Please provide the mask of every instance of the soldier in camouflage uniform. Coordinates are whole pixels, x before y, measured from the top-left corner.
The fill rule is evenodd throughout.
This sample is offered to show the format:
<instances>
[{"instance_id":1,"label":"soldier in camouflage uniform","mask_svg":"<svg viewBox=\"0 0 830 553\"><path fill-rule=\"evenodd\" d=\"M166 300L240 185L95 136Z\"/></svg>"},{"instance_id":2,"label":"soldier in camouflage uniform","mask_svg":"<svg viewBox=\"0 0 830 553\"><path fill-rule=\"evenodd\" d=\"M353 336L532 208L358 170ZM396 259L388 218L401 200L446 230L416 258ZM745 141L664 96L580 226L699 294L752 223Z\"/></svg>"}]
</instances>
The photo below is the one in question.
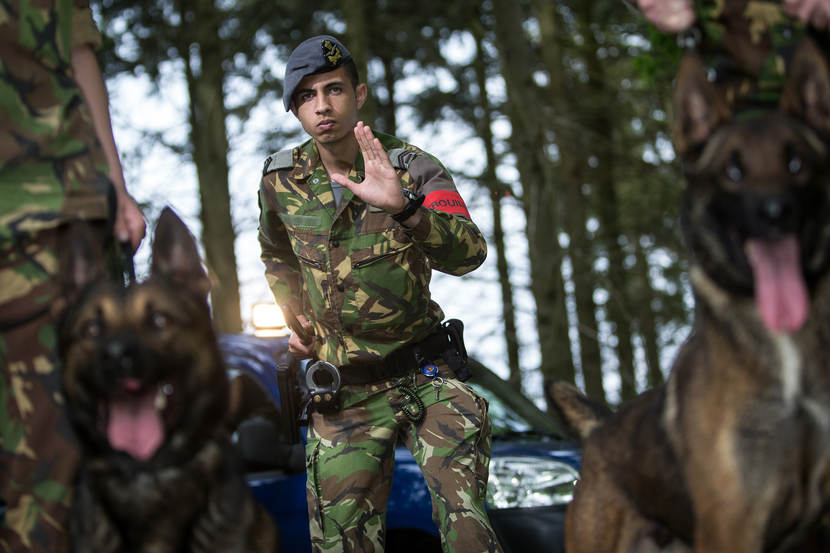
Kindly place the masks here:
<instances>
[{"instance_id":1,"label":"soldier in camouflage uniform","mask_svg":"<svg viewBox=\"0 0 830 553\"><path fill-rule=\"evenodd\" d=\"M307 445L308 497L313 551L384 551L385 511L392 481L395 443L400 439L414 453L431 491L434 519L441 532L443 551L483 552L501 550L484 508L491 441L486 401L460 381L432 345L441 338L443 312L430 296L429 285L432 268L458 276L477 268L486 256L486 245L446 169L431 155L394 137L374 132L357 120L357 112L367 96L366 84L358 84L357 71L346 48L330 35L307 39L291 53L286 70L284 105L295 114L312 139L298 147L272 155L266 161L260 188L260 241L269 284L282 310L298 319L288 346L300 358L313 356L338 366L343 379L338 410L311 413ZM431 360L438 367L438 376L424 375L419 369Z\"/></svg>"},{"instance_id":2,"label":"soldier in camouflage uniform","mask_svg":"<svg viewBox=\"0 0 830 553\"><path fill-rule=\"evenodd\" d=\"M816 32L830 29L830 0L637 0L647 19L664 32L690 32L704 61L713 72L714 81L731 107L739 111L769 108L777 106L790 58L798 41L809 32L827 53L826 33Z\"/></svg>"},{"instance_id":3,"label":"soldier in camouflage uniform","mask_svg":"<svg viewBox=\"0 0 830 553\"><path fill-rule=\"evenodd\" d=\"M0 530L0 551L62 552L67 550L65 527L78 456L77 447L61 404L52 309L58 299L57 262L59 236L66 221L79 218L95 222L104 230L113 226L117 234L136 248L144 233L144 221L138 208L127 194L109 121L104 85L93 49L100 41L86 0L13 0L0 4L0 180L0 408L0 501L7 506Z\"/></svg>"}]
</instances>

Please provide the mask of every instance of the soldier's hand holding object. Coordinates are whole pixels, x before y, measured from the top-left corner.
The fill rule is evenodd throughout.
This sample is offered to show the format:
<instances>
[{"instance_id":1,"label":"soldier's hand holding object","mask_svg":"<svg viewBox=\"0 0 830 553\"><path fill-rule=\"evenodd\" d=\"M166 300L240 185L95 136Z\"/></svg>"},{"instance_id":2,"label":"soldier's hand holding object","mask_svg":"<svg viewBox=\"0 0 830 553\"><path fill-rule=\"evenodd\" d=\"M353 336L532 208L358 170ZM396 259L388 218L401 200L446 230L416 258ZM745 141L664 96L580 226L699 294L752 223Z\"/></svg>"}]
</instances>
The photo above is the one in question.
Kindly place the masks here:
<instances>
[{"instance_id":1,"label":"soldier's hand holding object","mask_svg":"<svg viewBox=\"0 0 830 553\"><path fill-rule=\"evenodd\" d=\"M312 357L313 352L314 338L305 343L300 336L296 332L292 332L289 337L289 350L294 356L296 358L300 360ZM298 314L296 317L298 321L309 335L313 336L314 332L313 326L304 315Z\"/></svg>"},{"instance_id":2,"label":"soldier's hand holding object","mask_svg":"<svg viewBox=\"0 0 830 553\"><path fill-rule=\"evenodd\" d=\"M360 120L355 127L354 132L356 138L364 160L365 179L361 182L356 184L341 173L332 173L331 179L352 191L358 197L368 204L392 214L398 213L403 210L407 203L401 192L401 183L392 165L384 148L369 127Z\"/></svg>"}]
</instances>

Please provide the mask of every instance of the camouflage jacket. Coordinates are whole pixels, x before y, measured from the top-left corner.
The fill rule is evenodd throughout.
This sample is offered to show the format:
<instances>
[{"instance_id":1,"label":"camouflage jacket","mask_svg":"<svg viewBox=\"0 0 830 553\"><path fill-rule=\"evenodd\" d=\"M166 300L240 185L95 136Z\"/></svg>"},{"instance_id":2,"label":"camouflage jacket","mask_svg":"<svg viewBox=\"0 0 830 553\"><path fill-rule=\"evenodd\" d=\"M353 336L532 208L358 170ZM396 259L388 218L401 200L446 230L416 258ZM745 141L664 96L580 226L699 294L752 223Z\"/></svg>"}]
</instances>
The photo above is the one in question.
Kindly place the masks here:
<instances>
[{"instance_id":1,"label":"camouflage jacket","mask_svg":"<svg viewBox=\"0 0 830 553\"><path fill-rule=\"evenodd\" d=\"M68 214L85 218L102 218L107 216L107 195L111 186L106 176L106 163L97 140L90 117L72 73L71 50L74 45L89 44L96 48L101 42L86 0L10 0L0 4L0 162L0 248L10 237L57 225Z\"/></svg>"},{"instance_id":2,"label":"camouflage jacket","mask_svg":"<svg viewBox=\"0 0 830 553\"><path fill-rule=\"evenodd\" d=\"M724 94L729 104L739 109L765 108L777 105L792 52L798 41L809 32L821 43L827 37L816 33L782 11L781 0L695 0L699 37L698 49L713 72L714 79Z\"/></svg>"},{"instance_id":3,"label":"camouflage jacket","mask_svg":"<svg viewBox=\"0 0 830 553\"><path fill-rule=\"evenodd\" d=\"M470 216L447 170L434 157L392 136L376 133L392 160L403 186L426 197L421 224L412 229L403 228L384 211L371 207L344 188L341 204L336 208L330 182L313 141L267 158L259 191L260 213L259 239L268 283L279 305L293 313L304 313L315 327L317 357L339 365L379 359L400 346L426 337L443 318L443 312L430 296L429 285L432 269L459 276L478 267L486 257L486 243ZM357 181L363 178L363 159L359 152L348 178Z\"/></svg>"}]
</instances>

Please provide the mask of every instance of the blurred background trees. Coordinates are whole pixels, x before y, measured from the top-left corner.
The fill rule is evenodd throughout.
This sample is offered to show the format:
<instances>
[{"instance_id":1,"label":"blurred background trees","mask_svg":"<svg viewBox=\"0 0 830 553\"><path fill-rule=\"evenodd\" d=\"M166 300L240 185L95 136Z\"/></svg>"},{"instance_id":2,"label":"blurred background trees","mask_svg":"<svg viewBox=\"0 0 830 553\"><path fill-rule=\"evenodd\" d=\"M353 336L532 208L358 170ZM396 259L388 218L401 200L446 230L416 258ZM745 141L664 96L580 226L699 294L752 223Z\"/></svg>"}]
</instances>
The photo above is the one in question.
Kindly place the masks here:
<instances>
[{"instance_id":1,"label":"blurred background trees","mask_svg":"<svg viewBox=\"0 0 830 553\"><path fill-rule=\"evenodd\" d=\"M464 294L479 294L479 284L498 299L483 306L487 314L460 314L476 339L468 339L469 352L503 376L509 385L538 400L543 379L560 378L579 383L594 399L617 403L662 382L677 344L687 335L691 306L675 212L682 183L670 143L669 92L677 49L672 38L655 34L632 4L621 0L422 0L415 5L393 0L280 0L102 0L92 5L107 40L101 55L112 94L117 136L139 137L119 142L132 191L151 214L186 193L173 173L197 183L192 195L204 254L215 284L211 299L218 330L235 333L243 328L246 279L264 281L259 265L246 274L245 266L259 262L256 241L256 191L263 158L306 139L281 106L282 74L289 51L311 34L329 33L344 39L369 83L372 97L361 113L365 121L435 153L453 172L476 220L489 239L488 270L469 275ZM177 158L176 170L158 171L153 163L162 155ZM142 82L141 103L125 102L125 88L134 88ZM243 185L235 186L234 169L244 167ZM433 289L446 282L437 277Z\"/></svg>"}]
</instances>

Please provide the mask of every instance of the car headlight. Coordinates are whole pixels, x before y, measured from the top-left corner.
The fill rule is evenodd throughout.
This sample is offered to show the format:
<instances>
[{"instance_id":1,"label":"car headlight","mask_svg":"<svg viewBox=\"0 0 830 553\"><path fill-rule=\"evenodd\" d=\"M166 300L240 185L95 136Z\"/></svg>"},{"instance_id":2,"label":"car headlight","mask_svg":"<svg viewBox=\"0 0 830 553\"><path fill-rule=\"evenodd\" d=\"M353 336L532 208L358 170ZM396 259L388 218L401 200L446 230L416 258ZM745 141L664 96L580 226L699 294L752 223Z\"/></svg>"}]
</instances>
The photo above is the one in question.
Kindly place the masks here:
<instances>
[{"instance_id":1,"label":"car headlight","mask_svg":"<svg viewBox=\"0 0 830 553\"><path fill-rule=\"evenodd\" d=\"M570 465L556 460L530 456L506 456L491 458L487 500L489 507L499 509L525 507L538 507L567 504L571 501L575 484L579 477L578 471Z\"/></svg>"}]
</instances>

